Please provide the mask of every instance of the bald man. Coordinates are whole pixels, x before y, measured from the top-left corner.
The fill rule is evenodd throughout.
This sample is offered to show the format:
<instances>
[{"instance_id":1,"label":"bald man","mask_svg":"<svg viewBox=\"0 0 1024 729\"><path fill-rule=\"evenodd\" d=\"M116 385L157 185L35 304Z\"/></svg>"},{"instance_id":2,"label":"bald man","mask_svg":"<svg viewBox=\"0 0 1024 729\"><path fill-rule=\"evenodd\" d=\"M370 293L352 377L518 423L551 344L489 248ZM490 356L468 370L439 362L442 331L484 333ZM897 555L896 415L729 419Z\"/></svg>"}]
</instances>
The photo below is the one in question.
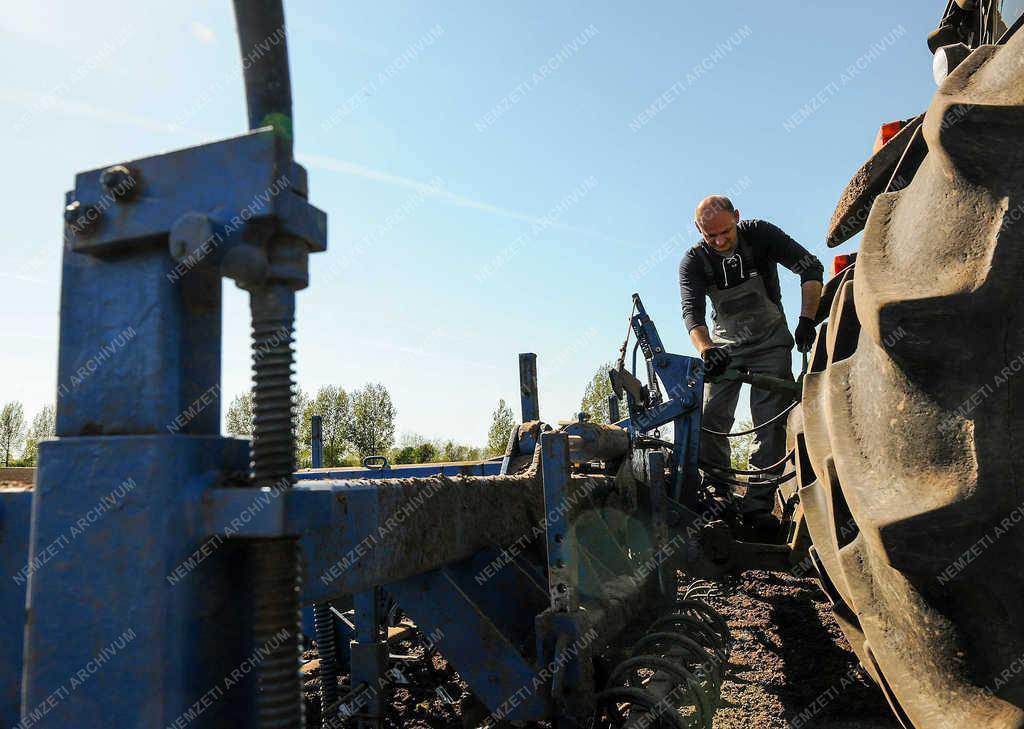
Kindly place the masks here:
<instances>
[{"instance_id":1,"label":"bald man","mask_svg":"<svg viewBox=\"0 0 1024 729\"><path fill-rule=\"evenodd\" d=\"M791 354L794 343L801 352L809 351L815 336L814 319L822 292L823 267L818 259L779 228L762 220L740 220L740 213L726 196L710 196L701 201L695 212L695 224L703 239L684 254L679 269L682 314L691 340L705 364L705 380L713 378L731 366L792 381ZM720 432L731 432L741 384L734 381L705 385L703 427ZM784 418L757 431L749 467L777 474L783 470L777 463L786 455L786 424ZM771 516L775 487L757 485L754 476L740 505L744 523L761 532L778 525ZM783 310L778 270L780 264L799 276L801 283L801 312L794 332L791 336ZM755 427L771 419L793 401L787 396L751 388L750 409ZM729 439L704 433L701 439L701 460L707 463L730 467ZM712 328L706 324L706 297L712 302Z\"/></svg>"}]
</instances>

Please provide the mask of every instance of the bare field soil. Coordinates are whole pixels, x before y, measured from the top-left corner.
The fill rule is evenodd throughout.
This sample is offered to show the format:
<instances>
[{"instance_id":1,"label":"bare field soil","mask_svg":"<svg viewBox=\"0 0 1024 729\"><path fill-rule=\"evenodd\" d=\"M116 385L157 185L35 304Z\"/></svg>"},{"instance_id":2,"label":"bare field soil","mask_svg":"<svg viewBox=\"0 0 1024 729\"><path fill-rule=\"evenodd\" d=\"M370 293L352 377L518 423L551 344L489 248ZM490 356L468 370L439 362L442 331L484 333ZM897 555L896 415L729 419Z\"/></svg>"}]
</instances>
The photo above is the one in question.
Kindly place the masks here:
<instances>
[{"instance_id":1,"label":"bare field soil","mask_svg":"<svg viewBox=\"0 0 1024 729\"><path fill-rule=\"evenodd\" d=\"M0 490L19 490L30 489L34 483L36 468L13 467L15 468L0 468Z\"/></svg>"},{"instance_id":2,"label":"bare field soil","mask_svg":"<svg viewBox=\"0 0 1024 729\"><path fill-rule=\"evenodd\" d=\"M714 721L714 729L900 729L881 693L863 670L833 617L828 601L813 580L766 572L749 572L738 581L731 596L710 601L728 619L733 641L729 672L723 685L722 702Z\"/></svg>"}]
</instances>

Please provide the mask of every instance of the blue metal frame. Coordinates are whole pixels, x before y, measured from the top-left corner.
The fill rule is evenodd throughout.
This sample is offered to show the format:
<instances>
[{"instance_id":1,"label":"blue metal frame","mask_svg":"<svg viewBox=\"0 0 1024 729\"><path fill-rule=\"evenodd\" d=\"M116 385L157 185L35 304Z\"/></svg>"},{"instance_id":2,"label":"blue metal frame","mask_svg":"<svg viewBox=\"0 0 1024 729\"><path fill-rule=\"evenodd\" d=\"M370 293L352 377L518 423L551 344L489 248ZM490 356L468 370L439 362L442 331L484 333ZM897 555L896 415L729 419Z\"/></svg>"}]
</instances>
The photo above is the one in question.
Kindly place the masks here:
<instances>
[{"instance_id":1,"label":"blue metal frame","mask_svg":"<svg viewBox=\"0 0 1024 729\"><path fill-rule=\"evenodd\" d=\"M631 327L645 356L650 372L654 373L665 387L667 399L646 408L630 401L631 418L627 427L646 433L670 422L674 425L673 458L675 470L669 492L676 501L692 503L699 481L698 467L703 391L703 364L701 359L667 353L652 319L648 316L639 296L634 294L635 313L631 318Z\"/></svg>"}]
</instances>

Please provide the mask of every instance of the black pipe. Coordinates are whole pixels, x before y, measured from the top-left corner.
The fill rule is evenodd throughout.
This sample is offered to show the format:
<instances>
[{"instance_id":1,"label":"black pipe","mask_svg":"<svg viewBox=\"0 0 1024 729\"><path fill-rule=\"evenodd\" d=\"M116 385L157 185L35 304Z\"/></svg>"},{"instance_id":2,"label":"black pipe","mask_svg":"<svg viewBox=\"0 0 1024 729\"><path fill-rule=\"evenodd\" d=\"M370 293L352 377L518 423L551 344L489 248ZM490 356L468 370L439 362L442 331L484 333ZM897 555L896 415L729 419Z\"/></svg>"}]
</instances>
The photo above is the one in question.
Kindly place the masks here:
<instances>
[{"instance_id":1,"label":"black pipe","mask_svg":"<svg viewBox=\"0 0 1024 729\"><path fill-rule=\"evenodd\" d=\"M284 14L282 0L233 0L242 59L249 128L254 129L272 125L284 142L283 151L290 160L292 154L293 134L292 99Z\"/></svg>"}]
</instances>

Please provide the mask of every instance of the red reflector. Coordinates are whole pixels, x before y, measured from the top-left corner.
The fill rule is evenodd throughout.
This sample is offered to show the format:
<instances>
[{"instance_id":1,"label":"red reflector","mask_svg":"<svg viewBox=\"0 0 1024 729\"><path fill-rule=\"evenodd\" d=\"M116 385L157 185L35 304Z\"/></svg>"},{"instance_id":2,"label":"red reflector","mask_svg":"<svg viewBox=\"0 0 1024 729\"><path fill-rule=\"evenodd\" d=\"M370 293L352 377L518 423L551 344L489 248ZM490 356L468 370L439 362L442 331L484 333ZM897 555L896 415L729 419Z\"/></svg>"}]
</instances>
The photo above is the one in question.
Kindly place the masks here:
<instances>
[{"instance_id":1,"label":"red reflector","mask_svg":"<svg viewBox=\"0 0 1024 729\"><path fill-rule=\"evenodd\" d=\"M848 254L834 256L832 270L832 275L834 276L840 272L852 263L853 257Z\"/></svg>"},{"instance_id":2,"label":"red reflector","mask_svg":"<svg viewBox=\"0 0 1024 729\"><path fill-rule=\"evenodd\" d=\"M883 146L891 140L905 125L905 121L895 121L882 124L876 137L873 148L873 153L876 153Z\"/></svg>"}]
</instances>

